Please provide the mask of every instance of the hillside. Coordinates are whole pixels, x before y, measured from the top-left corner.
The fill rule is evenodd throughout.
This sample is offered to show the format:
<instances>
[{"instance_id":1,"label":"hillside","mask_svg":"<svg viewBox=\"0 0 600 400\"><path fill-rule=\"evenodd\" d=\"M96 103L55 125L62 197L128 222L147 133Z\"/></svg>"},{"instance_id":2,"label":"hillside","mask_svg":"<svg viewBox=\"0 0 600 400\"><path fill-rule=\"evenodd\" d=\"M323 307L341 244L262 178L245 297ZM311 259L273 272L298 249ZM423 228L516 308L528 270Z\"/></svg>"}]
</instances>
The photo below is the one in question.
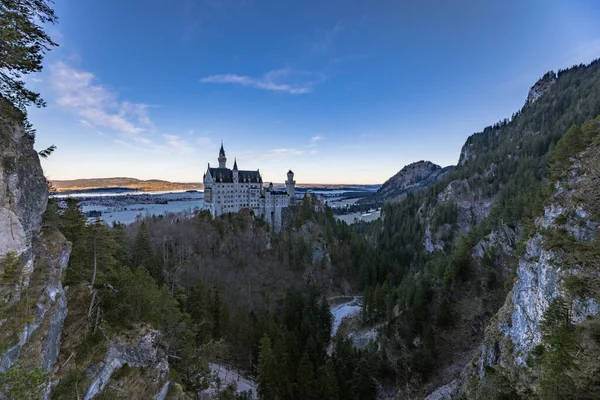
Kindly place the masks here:
<instances>
[{"instance_id":1,"label":"hillside","mask_svg":"<svg viewBox=\"0 0 600 400\"><path fill-rule=\"evenodd\" d=\"M76 191L103 188L125 188L134 189L146 192L151 191L183 190L202 189L202 183L190 183L172 182L154 179L150 180L141 180L133 178L121 177L116 177L112 178L96 178L68 180L50 180L52 187L56 192Z\"/></svg>"},{"instance_id":2,"label":"hillside","mask_svg":"<svg viewBox=\"0 0 600 400\"><path fill-rule=\"evenodd\" d=\"M408 165L403 168L397 173L386 181L373 196L361 199L361 203L372 202L396 202L404 200L409 193L413 193L424 189L444 176L454 168L453 165L443 168L429 161L419 161Z\"/></svg>"},{"instance_id":3,"label":"hillside","mask_svg":"<svg viewBox=\"0 0 600 400\"><path fill-rule=\"evenodd\" d=\"M459 165L425 190L409 194L403 202L383 205L381 221L357 228L376 243L377 253L367 266L370 272L365 287L365 313L370 324L385 323L387 328L379 334L381 373L395 389L397 398L456 399L466 390L465 398L568 398L582 395L597 382L590 379L597 367L592 361L596 351L589 332L598 323L598 306L593 298L599 287L595 279L564 278L567 273L549 252L561 245L572 264L571 273L580 274L597 263L597 255L591 250L598 231L594 210L599 198L589 189L597 185L597 159L582 159L579 163L588 167L564 171L565 183L556 183L550 173L569 167L565 160L577 163L582 151L596 153L585 140L561 140L572 126L586 123L600 114L600 61L545 74L531 89L524 107L508 118L470 136L461 150ZM549 311L553 299L559 294L564 297L571 316L566 327L589 352L576 353L572 344L557 350L556 337L540 323L550 313L562 312L560 304ZM539 376L540 368L568 383L569 395L555 396L542 395L549 382ZM566 377L551 356L539 358L544 350L567 353L566 359L574 358L583 373L576 375L573 368ZM589 181L579 195L576 190L563 199L555 191L574 184L582 177ZM539 240L550 229L559 233L549 242ZM578 326L584 318L590 329ZM590 132L589 122L579 131Z\"/></svg>"}]
</instances>

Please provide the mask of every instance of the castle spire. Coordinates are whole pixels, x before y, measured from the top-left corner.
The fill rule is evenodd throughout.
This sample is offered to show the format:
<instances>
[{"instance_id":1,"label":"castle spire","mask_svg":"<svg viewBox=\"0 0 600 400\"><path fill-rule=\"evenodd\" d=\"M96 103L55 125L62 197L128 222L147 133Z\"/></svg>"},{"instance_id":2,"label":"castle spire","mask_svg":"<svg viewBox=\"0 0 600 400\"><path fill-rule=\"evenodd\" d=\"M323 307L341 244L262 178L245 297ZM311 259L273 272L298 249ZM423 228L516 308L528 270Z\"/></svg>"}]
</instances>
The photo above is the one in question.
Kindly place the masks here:
<instances>
[{"instance_id":1,"label":"castle spire","mask_svg":"<svg viewBox=\"0 0 600 400\"><path fill-rule=\"evenodd\" d=\"M218 161L219 163L219 168L226 168L226 163L227 159L225 153L223 145L223 143L221 140L221 145L219 153Z\"/></svg>"},{"instance_id":2,"label":"castle spire","mask_svg":"<svg viewBox=\"0 0 600 400\"><path fill-rule=\"evenodd\" d=\"M233 170L236 171L238 170L237 161L235 157L234 160Z\"/></svg>"}]
</instances>

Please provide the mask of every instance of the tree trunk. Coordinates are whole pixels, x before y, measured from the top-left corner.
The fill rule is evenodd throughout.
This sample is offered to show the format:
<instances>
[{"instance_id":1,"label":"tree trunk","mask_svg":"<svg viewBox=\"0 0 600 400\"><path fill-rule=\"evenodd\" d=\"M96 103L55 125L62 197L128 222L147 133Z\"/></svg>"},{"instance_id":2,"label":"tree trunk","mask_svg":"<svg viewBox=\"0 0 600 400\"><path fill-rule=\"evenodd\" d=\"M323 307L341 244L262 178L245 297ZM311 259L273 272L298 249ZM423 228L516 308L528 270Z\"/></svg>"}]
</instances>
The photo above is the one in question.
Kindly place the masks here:
<instances>
[{"instance_id":1,"label":"tree trunk","mask_svg":"<svg viewBox=\"0 0 600 400\"><path fill-rule=\"evenodd\" d=\"M97 329L99 321L100 313L100 307L98 304L97 310L95 324L94 326L93 333L95 333Z\"/></svg>"},{"instance_id":2,"label":"tree trunk","mask_svg":"<svg viewBox=\"0 0 600 400\"><path fill-rule=\"evenodd\" d=\"M93 273L92 279L91 282L91 287L93 288L95 282L97 270L97 259L96 244L96 240L94 237L94 243L93 248L94 254Z\"/></svg>"},{"instance_id":3,"label":"tree trunk","mask_svg":"<svg viewBox=\"0 0 600 400\"><path fill-rule=\"evenodd\" d=\"M96 290L93 290L92 298L89 306L88 313L87 317L90 318L93 310L93 307L96 295Z\"/></svg>"}]
</instances>

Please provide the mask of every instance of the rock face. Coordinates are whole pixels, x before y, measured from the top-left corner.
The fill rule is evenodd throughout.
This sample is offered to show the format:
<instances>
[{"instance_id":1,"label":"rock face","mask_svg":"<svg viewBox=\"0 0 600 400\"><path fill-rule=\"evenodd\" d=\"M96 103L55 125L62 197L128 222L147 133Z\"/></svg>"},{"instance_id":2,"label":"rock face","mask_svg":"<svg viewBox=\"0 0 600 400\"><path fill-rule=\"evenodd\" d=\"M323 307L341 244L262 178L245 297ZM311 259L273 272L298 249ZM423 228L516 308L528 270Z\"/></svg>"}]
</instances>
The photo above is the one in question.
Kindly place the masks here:
<instances>
[{"instance_id":1,"label":"rock face","mask_svg":"<svg viewBox=\"0 0 600 400\"><path fill-rule=\"evenodd\" d=\"M37 152L33 148L33 138L28 135L22 125L14 124L0 120L0 256L12 250L18 254L24 254L26 261L29 261L31 255L32 241L39 231L43 213L46 207L48 195L47 184L39 160Z\"/></svg>"},{"instance_id":2,"label":"rock face","mask_svg":"<svg viewBox=\"0 0 600 400\"><path fill-rule=\"evenodd\" d=\"M555 190L543 214L535 221L536 231L525 243L524 254L520 256L513 288L495 317L488 324L479 356L473 362L477 367L471 374L477 378L474 382L481 388L490 371L502 371L513 381L527 387L526 374L535 373L528 365L528 358L536 345L542 343L541 323L550 304L558 296L572 300L570 313L573 324L581 324L597 319L600 314L600 304L587 292L569 292L564 285L566 278L576 278L584 281L597 278L597 272L593 266L596 261L580 251L597 246L600 229L600 206L597 201L598 191L598 167L600 163L600 146L579 155L584 161L576 161L563 180L555 184ZM496 239L500 247L511 242L501 239L510 235L500 234ZM477 245L474 250L475 254L483 252ZM588 357L584 352L577 357Z\"/></svg>"},{"instance_id":3,"label":"rock face","mask_svg":"<svg viewBox=\"0 0 600 400\"><path fill-rule=\"evenodd\" d=\"M45 371L50 371L58 355L62 325L67 312L65 295L61 283L62 274L67 265L70 253L70 246L61 234L56 232L39 235L43 213L47 204L48 193L46 181L40 164L37 152L33 149L33 139L21 125L1 120L0 125L0 260L4 259L9 252L18 256L18 283L11 288L12 294L4 306L16 311L15 317L1 322L0 329L0 337L2 342L8 345L0 357L0 371L6 371L22 354L29 363L40 365Z\"/></svg>"},{"instance_id":4,"label":"rock face","mask_svg":"<svg viewBox=\"0 0 600 400\"><path fill-rule=\"evenodd\" d=\"M429 161L420 161L408 165L403 168L396 174L385 182L375 195L375 197L383 201L400 201L404 199L408 193L424 189L425 188L438 180L447 173L451 171L453 167L451 166L443 168Z\"/></svg>"},{"instance_id":5,"label":"rock face","mask_svg":"<svg viewBox=\"0 0 600 400\"><path fill-rule=\"evenodd\" d=\"M527 107L532 105L536 101L545 93L549 90L552 85L556 82L556 74L552 71L547 73L534 84L529 91L527 99L525 105Z\"/></svg>"},{"instance_id":6,"label":"rock face","mask_svg":"<svg viewBox=\"0 0 600 400\"><path fill-rule=\"evenodd\" d=\"M466 233L474 226L480 223L488 216L490 211L494 204L492 200L482 195L481 190L473 190L466 179L450 182L443 192L438 195L438 203L447 202L452 202L456 204L458 213L456 222L457 228L458 233Z\"/></svg>"},{"instance_id":7,"label":"rock face","mask_svg":"<svg viewBox=\"0 0 600 400\"><path fill-rule=\"evenodd\" d=\"M441 226L432 226L432 222L436 209L432 208L426 209L424 205L420 208L419 212L425 225L425 229L423 241L425 252L430 253L444 248L444 243L443 236L453 230L458 233L463 234L468 232L474 227L483 221L489 214L495 203L494 199L484 195L480 185L478 189L474 189L467 179L451 181L437 197L436 202L436 206L447 206L451 204L455 206L456 214L456 219L453 225L446 224ZM475 179L480 179L479 175Z\"/></svg>"},{"instance_id":8,"label":"rock face","mask_svg":"<svg viewBox=\"0 0 600 400\"><path fill-rule=\"evenodd\" d=\"M63 323L67 313L67 303L61 280L63 272L68 263L71 247L61 234L57 232L43 234L34 246L34 269L30 274L31 280L26 288L28 297L35 300L35 307L28 323L16 324L4 323L0 331L8 337L18 331L18 340L1 356L0 371L5 371L22 355L27 362L42 367L47 373L51 370L58 356Z\"/></svg>"},{"instance_id":9,"label":"rock face","mask_svg":"<svg viewBox=\"0 0 600 400\"><path fill-rule=\"evenodd\" d=\"M492 263L502 270L504 276L506 279L509 271L509 261L513 258L521 230L519 226L512 228L506 225L501 225L493 230L475 245L472 251L472 257L475 262L481 266L487 261Z\"/></svg>"},{"instance_id":10,"label":"rock face","mask_svg":"<svg viewBox=\"0 0 600 400\"><path fill-rule=\"evenodd\" d=\"M108 345L108 350L103 362L96 366L88 368L88 374L91 375L92 381L85 394L84 399L89 400L93 398L106 387L113 374L127 364L131 367L146 367L151 370L152 380L146 382L145 390L149 397L144 397L143 393L132 393L139 398L165 398L169 385L167 378L169 367L166 352L159 345L160 331L150 329L140 335L134 344L122 339L112 340Z\"/></svg>"}]
</instances>

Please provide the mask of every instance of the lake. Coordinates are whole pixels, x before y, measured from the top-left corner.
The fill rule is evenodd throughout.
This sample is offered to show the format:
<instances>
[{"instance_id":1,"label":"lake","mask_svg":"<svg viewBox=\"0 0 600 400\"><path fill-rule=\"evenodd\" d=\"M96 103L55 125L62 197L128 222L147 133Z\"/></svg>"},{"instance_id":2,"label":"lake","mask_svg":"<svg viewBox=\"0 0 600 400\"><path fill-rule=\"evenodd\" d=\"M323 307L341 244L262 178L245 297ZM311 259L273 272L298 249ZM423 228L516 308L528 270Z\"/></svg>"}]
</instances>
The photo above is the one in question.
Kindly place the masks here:
<instances>
[{"instance_id":1,"label":"lake","mask_svg":"<svg viewBox=\"0 0 600 400\"><path fill-rule=\"evenodd\" d=\"M71 193L67 195L58 194L51 196L60 199L71 197L79 199L83 213L88 213L92 211L98 211L103 214L99 218L109 224L116 222L127 224L134 222L138 215L161 215L168 212L175 213L195 212L205 208L203 191L193 192L180 191L164 192L134 192L108 193ZM92 221L96 218L88 218Z\"/></svg>"}]
</instances>

